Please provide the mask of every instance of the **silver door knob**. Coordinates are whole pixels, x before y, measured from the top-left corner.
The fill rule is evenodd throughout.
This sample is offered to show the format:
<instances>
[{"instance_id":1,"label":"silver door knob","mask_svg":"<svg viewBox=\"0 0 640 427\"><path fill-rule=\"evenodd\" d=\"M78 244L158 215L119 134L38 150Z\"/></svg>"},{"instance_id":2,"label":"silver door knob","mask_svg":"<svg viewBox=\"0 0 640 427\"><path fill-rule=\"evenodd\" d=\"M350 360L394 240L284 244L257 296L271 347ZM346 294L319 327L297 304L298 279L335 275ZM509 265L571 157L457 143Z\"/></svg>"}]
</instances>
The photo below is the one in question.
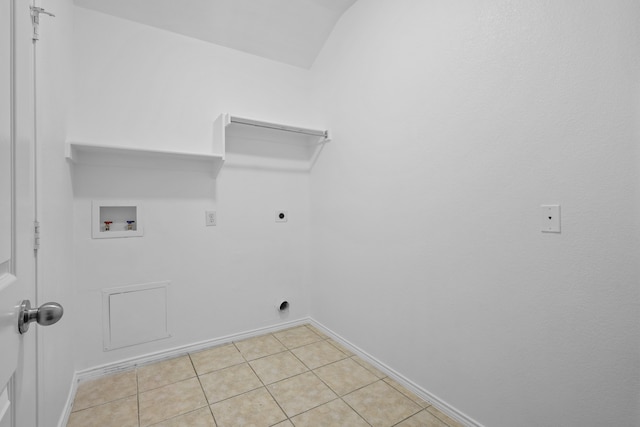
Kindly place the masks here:
<instances>
[{"instance_id":1,"label":"silver door knob","mask_svg":"<svg viewBox=\"0 0 640 427\"><path fill-rule=\"evenodd\" d=\"M60 304L53 302L49 302L42 305L36 309L31 309L31 304L29 300L23 300L20 307L18 323L18 327L21 334L23 334L28 331L30 323L36 321L39 325L46 326L51 325L59 321L62 316L64 311L62 306Z\"/></svg>"}]
</instances>

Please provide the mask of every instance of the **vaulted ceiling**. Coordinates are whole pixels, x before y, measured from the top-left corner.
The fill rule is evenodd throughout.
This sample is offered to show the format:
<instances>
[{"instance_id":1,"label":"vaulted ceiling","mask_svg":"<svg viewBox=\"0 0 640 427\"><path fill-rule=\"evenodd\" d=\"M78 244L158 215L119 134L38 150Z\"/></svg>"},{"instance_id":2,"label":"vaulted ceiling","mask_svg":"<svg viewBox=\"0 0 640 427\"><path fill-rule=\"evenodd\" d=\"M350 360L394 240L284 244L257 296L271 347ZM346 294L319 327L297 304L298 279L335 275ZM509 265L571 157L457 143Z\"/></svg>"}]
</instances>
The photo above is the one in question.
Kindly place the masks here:
<instances>
[{"instance_id":1,"label":"vaulted ceiling","mask_svg":"<svg viewBox=\"0 0 640 427\"><path fill-rule=\"evenodd\" d=\"M74 0L76 5L213 43L303 68L310 68L336 23L342 15L357 0L139 0Z\"/></svg>"}]
</instances>

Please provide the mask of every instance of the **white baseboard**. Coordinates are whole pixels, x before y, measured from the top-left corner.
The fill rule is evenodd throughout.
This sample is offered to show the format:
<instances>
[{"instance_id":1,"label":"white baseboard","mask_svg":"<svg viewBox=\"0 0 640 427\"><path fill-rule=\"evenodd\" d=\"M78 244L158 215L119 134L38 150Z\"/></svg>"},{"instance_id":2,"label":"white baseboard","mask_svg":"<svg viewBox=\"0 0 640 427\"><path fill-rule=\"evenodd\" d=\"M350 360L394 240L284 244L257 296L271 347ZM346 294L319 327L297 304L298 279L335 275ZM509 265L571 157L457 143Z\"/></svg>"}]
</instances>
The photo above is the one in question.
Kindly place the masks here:
<instances>
[{"instance_id":1,"label":"white baseboard","mask_svg":"<svg viewBox=\"0 0 640 427\"><path fill-rule=\"evenodd\" d=\"M394 380L422 399L428 402L447 415L466 426L471 427L484 427L479 423L432 393L419 386L390 367L377 359L365 351L356 346L341 336L325 326L309 317L309 323L346 348L387 375Z\"/></svg>"},{"instance_id":2,"label":"white baseboard","mask_svg":"<svg viewBox=\"0 0 640 427\"><path fill-rule=\"evenodd\" d=\"M471 427L483 427L482 425L433 394L421 387L325 326L311 318L307 317L292 321L208 340L123 360L75 372L67 401L66 408L59 421L58 427L65 427L69 418L79 383L92 379L107 375L125 371L141 366L181 356L186 354L229 343L234 341L238 341L304 324L310 324L317 328L331 338L402 385L422 399L428 402L447 415L465 425Z\"/></svg>"},{"instance_id":3,"label":"white baseboard","mask_svg":"<svg viewBox=\"0 0 640 427\"><path fill-rule=\"evenodd\" d=\"M72 407L75 397L77 390L78 385L78 381L77 372L74 372L70 388L65 405L64 410L62 414L58 423L58 427L66 427L70 416Z\"/></svg>"}]
</instances>

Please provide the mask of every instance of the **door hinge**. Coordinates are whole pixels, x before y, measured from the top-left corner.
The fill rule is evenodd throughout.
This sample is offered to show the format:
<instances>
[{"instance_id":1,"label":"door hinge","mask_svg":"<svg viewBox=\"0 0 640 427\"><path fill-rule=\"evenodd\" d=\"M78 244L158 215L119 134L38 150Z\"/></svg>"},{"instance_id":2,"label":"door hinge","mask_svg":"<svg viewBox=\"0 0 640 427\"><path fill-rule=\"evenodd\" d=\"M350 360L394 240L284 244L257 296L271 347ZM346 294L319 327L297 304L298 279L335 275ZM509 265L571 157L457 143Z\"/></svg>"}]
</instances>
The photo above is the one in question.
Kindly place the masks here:
<instances>
[{"instance_id":1,"label":"door hinge","mask_svg":"<svg viewBox=\"0 0 640 427\"><path fill-rule=\"evenodd\" d=\"M32 40L35 42L39 40L39 22L40 14L44 14L55 18L55 15L51 13L46 11L45 9L40 7L30 6L31 12L31 18L32 22L33 30Z\"/></svg>"},{"instance_id":2,"label":"door hinge","mask_svg":"<svg viewBox=\"0 0 640 427\"><path fill-rule=\"evenodd\" d=\"M35 251L39 250L40 246L40 225L38 221L34 221L34 249Z\"/></svg>"}]
</instances>

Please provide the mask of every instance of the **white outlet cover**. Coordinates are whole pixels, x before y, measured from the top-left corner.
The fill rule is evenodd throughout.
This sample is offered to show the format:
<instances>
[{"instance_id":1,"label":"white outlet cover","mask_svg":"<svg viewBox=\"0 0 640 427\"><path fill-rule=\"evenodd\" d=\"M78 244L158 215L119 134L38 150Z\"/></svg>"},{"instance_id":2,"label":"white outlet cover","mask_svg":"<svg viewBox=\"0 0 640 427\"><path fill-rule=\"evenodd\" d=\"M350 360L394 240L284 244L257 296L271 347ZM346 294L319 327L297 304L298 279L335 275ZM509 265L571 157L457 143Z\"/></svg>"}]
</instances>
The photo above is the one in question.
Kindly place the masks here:
<instances>
[{"instance_id":1,"label":"white outlet cover","mask_svg":"<svg viewBox=\"0 0 640 427\"><path fill-rule=\"evenodd\" d=\"M560 205L541 205L541 231L548 233L561 233L560 220Z\"/></svg>"},{"instance_id":2,"label":"white outlet cover","mask_svg":"<svg viewBox=\"0 0 640 427\"><path fill-rule=\"evenodd\" d=\"M278 222L287 222L288 218L288 214L287 211L281 210L275 212L275 221Z\"/></svg>"},{"instance_id":3,"label":"white outlet cover","mask_svg":"<svg viewBox=\"0 0 640 427\"><path fill-rule=\"evenodd\" d=\"M217 218L216 211L205 211L205 225L208 226L216 226L217 220Z\"/></svg>"}]
</instances>

